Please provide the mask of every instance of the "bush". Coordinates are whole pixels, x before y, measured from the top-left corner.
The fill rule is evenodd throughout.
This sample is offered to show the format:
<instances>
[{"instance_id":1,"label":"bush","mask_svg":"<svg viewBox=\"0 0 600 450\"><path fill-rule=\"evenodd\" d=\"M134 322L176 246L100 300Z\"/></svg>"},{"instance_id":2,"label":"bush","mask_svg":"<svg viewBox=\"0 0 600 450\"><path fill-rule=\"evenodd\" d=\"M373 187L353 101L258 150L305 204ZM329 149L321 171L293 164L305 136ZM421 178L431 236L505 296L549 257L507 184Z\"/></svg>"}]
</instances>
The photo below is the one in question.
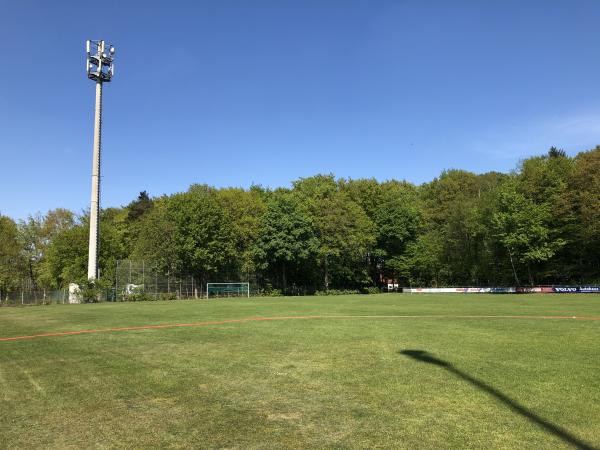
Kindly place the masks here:
<instances>
[{"instance_id":1,"label":"bush","mask_svg":"<svg viewBox=\"0 0 600 450\"><path fill-rule=\"evenodd\" d=\"M381 293L381 292L380 288L371 286L372 287L367 287L362 289L362 293L365 294L377 294Z\"/></svg>"},{"instance_id":2,"label":"bush","mask_svg":"<svg viewBox=\"0 0 600 450\"><path fill-rule=\"evenodd\" d=\"M265 287L260 291L258 293L259 295L269 297L278 297L283 295L282 290L273 288L271 284L267 283Z\"/></svg>"},{"instance_id":3,"label":"bush","mask_svg":"<svg viewBox=\"0 0 600 450\"><path fill-rule=\"evenodd\" d=\"M147 294L143 292L138 292L140 293L134 293L130 294L125 297L125 301L134 302L150 301L151 299Z\"/></svg>"},{"instance_id":4,"label":"bush","mask_svg":"<svg viewBox=\"0 0 600 450\"><path fill-rule=\"evenodd\" d=\"M269 291L264 293L265 296L274 297L279 297L284 295L280 289L272 289Z\"/></svg>"},{"instance_id":5,"label":"bush","mask_svg":"<svg viewBox=\"0 0 600 450\"><path fill-rule=\"evenodd\" d=\"M100 301L102 293L104 289L100 282L96 280L90 279L79 284L79 293L82 303L96 303Z\"/></svg>"},{"instance_id":6,"label":"bush","mask_svg":"<svg viewBox=\"0 0 600 450\"><path fill-rule=\"evenodd\" d=\"M140 287L132 289L131 293L124 295L124 301L138 302L149 301L153 301L158 299L154 296L145 292L143 288Z\"/></svg>"},{"instance_id":7,"label":"bush","mask_svg":"<svg viewBox=\"0 0 600 450\"><path fill-rule=\"evenodd\" d=\"M316 291L315 294L317 296L322 296L341 295L346 295L359 294L359 290L343 289L329 289L331 290L321 291Z\"/></svg>"},{"instance_id":8,"label":"bush","mask_svg":"<svg viewBox=\"0 0 600 450\"><path fill-rule=\"evenodd\" d=\"M158 300L165 301L176 300L177 298L176 293L172 292L168 293L160 293L158 297Z\"/></svg>"}]
</instances>

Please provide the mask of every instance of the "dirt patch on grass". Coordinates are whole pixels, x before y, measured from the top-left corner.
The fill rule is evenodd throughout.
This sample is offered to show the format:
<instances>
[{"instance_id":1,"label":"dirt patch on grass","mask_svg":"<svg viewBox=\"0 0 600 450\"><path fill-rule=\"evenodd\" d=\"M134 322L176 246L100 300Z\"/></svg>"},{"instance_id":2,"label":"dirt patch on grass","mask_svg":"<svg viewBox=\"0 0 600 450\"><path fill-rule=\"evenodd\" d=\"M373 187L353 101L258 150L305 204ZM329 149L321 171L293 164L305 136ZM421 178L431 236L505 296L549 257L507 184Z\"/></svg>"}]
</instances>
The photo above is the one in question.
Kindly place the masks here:
<instances>
[{"instance_id":1,"label":"dirt patch on grass","mask_svg":"<svg viewBox=\"0 0 600 450\"><path fill-rule=\"evenodd\" d=\"M271 421L284 421L299 420L302 416L302 414L298 412L293 412L289 413L272 413L267 415L267 419Z\"/></svg>"}]
</instances>

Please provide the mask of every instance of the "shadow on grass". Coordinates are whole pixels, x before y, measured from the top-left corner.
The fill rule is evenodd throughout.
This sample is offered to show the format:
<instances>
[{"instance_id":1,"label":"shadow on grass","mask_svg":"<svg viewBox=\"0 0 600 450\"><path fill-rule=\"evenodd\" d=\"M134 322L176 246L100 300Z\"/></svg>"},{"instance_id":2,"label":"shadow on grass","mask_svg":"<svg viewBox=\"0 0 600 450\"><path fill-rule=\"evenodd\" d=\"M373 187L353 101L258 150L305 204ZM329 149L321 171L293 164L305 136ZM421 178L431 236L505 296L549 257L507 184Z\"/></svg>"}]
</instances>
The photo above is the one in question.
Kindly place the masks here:
<instances>
[{"instance_id":1,"label":"shadow on grass","mask_svg":"<svg viewBox=\"0 0 600 450\"><path fill-rule=\"evenodd\" d=\"M442 368L461 379L492 396L504 404L514 412L524 417L541 428L565 442L574 446L580 449L591 450L596 450L595 448L579 439L564 429L537 415L517 402L491 386L481 381L458 369L448 362L438 358L428 352L421 350L403 350L398 353L421 362L431 364Z\"/></svg>"}]
</instances>

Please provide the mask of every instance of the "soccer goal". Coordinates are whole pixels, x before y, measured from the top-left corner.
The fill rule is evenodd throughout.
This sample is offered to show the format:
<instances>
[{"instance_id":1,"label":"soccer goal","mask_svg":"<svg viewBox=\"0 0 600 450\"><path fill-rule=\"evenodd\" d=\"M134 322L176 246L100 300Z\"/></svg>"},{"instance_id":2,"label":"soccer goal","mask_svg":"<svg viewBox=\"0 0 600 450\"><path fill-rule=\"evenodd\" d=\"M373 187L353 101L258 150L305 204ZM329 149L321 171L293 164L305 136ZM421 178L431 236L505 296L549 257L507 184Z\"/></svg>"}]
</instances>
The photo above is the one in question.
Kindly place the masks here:
<instances>
[{"instance_id":1,"label":"soccer goal","mask_svg":"<svg viewBox=\"0 0 600 450\"><path fill-rule=\"evenodd\" d=\"M250 291L248 282L229 282L225 283L207 283L206 288L206 298L215 297L223 298L230 297L250 297Z\"/></svg>"}]
</instances>

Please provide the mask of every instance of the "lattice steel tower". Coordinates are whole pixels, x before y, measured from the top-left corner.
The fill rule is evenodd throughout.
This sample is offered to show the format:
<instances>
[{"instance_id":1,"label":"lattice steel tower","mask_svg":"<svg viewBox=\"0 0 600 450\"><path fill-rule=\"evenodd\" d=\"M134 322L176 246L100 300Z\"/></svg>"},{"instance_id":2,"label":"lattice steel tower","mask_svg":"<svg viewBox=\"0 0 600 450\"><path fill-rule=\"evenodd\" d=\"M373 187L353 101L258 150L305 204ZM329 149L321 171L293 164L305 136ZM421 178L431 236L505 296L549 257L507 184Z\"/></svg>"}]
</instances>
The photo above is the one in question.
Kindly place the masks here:
<instances>
[{"instance_id":1,"label":"lattice steel tower","mask_svg":"<svg viewBox=\"0 0 600 450\"><path fill-rule=\"evenodd\" d=\"M90 215L89 253L88 262L88 279L96 279L98 275L98 245L99 233L98 229L100 201L100 172L101 150L102 104L102 86L104 82L110 82L114 74L114 57L115 51L114 47L103 40L95 41L89 39L86 43L86 70L88 78L96 82L96 90L92 171L92 181Z\"/></svg>"}]
</instances>

